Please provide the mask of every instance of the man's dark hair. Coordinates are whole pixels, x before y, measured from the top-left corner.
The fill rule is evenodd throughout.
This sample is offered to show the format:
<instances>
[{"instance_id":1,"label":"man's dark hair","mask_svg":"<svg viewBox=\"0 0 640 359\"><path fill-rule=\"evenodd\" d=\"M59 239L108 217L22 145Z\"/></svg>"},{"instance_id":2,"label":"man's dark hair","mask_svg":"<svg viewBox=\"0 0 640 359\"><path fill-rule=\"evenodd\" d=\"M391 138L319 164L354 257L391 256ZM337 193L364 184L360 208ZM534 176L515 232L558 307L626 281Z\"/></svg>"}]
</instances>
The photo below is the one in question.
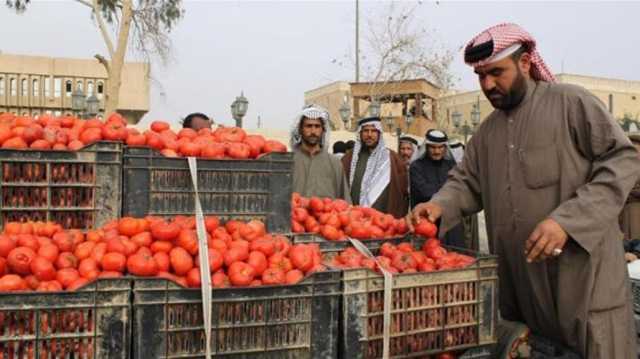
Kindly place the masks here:
<instances>
[{"instance_id":1,"label":"man's dark hair","mask_svg":"<svg viewBox=\"0 0 640 359\"><path fill-rule=\"evenodd\" d=\"M347 149L347 145L345 142L341 141L338 141L333 144L333 152L334 154L341 153L345 153Z\"/></svg>"},{"instance_id":2,"label":"man's dark hair","mask_svg":"<svg viewBox=\"0 0 640 359\"><path fill-rule=\"evenodd\" d=\"M528 53L529 51L526 45L522 45L521 47L512 54L510 56L512 60L516 63L518 62L524 53Z\"/></svg>"},{"instance_id":3,"label":"man's dark hair","mask_svg":"<svg viewBox=\"0 0 640 359\"><path fill-rule=\"evenodd\" d=\"M194 118L200 118L205 120L206 121L210 121L210 119L205 114L201 113L192 113L188 115L187 115L183 121L182 126L183 124L183 128L192 128L192 122Z\"/></svg>"},{"instance_id":4,"label":"man's dark hair","mask_svg":"<svg viewBox=\"0 0 640 359\"><path fill-rule=\"evenodd\" d=\"M350 140L346 142L346 147L347 145L346 149L349 150L353 150L353 149L355 146L355 142L354 140Z\"/></svg>"}]
</instances>

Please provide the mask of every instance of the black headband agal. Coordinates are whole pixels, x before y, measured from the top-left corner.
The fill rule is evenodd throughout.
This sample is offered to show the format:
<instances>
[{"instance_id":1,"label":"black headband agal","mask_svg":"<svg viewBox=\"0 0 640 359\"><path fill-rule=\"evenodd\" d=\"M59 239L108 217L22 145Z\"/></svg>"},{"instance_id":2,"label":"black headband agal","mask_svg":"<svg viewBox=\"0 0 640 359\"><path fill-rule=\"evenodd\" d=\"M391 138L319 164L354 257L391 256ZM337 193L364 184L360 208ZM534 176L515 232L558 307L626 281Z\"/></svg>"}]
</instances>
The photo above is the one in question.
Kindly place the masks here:
<instances>
[{"instance_id":1,"label":"black headband agal","mask_svg":"<svg viewBox=\"0 0 640 359\"><path fill-rule=\"evenodd\" d=\"M464 59L466 63L475 63L488 58L493 54L494 48L494 43L492 39L488 41L475 46L470 46L465 49Z\"/></svg>"},{"instance_id":2,"label":"black headband agal","mask_svg":"<svg viewBox=\"0 0 640 359\"><path fill-rule=\"evenodd\" d=\"M411 137L405 136L401 137L399 139L400 142L409 142L417 146L418 145L418 141L415 139Z\"/></svg>"},{"instance_id":3,"label":"black headband agal","mask_svg":"<svg viewBox=\"0 0 640 359\"><path fill-rule=\"evenodd\" d=\"M381 119L378 117L367 117L369 118L364 118L358 121L358 126L360 126L364 125L368 123L377 122L381 122Z\"/></svg>"}]
</instances>

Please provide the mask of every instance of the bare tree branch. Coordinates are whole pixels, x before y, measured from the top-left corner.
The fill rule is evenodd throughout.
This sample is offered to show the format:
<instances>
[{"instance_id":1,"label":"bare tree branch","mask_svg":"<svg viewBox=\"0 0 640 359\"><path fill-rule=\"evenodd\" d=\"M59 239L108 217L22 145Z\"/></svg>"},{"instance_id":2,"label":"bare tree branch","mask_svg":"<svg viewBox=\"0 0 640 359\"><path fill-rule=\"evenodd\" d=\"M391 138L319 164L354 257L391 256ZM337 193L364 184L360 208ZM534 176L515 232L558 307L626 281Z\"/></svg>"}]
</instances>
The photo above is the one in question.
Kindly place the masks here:
<instances>
[{"instance_id":1,"label":"bare tree branch","mask_svg":"<svg viewBox=\"0 0 640 359\"><path fill-rule=\"evenodd\" d=\"M94 55L94 57L104 66L108 74L110 71L110 66L108 60L101 55L99 54Z\"/></svg>"},{"instance_id":2,"label":"bare tree branch","mask_svg":"<svg viewBox=\"0 0 640 359\"><path fill-rule=\"evenodd\" d=\"M73 0L75 1L90 8L94 8L94 6L92 6L92 4L87 1L83 0Z\"/></svg>"},{"instance_id":3,"label":"bare tree branch","mask_svg":"<svg viewBox=\"0 0 640 359\"><path fill-rule=\"evenodd\" d=\"M113 42L110 36L105 22L102 16L99 6L98 0L93 0L93 6L92 4L93 11L98 27L105 42L110 57L113 57L115 53ZM83 3L86 1L80 0L74 0Z\"/></svg>"}]
</instances>

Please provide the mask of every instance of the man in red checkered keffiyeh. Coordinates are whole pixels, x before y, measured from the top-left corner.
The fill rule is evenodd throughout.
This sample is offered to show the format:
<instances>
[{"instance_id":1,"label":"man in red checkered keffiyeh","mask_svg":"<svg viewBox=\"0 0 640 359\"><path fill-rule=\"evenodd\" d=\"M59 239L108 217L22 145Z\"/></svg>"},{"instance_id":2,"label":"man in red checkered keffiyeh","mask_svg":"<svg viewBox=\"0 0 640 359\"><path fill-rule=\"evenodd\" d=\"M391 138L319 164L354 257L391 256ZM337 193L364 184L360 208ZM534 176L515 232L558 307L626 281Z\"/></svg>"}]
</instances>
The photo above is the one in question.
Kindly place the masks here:
<instances>
[{"instance_id":1,"label":"man in red checkered keffiyeh","mask_svg":"<svg viewBox=\"0 0 640 359\"><path fill-rule=\"evenodd\" d=\"M517 107L524 98L527 88L525 76L534 80L555 83L555 78L542 59L536 49L536 42L531 35L518 25L505 23L488 28L473 38L465 47L464 58L466 63L474 68L480 79L480 83L483 91L494 108L507 111ZM527 76L523 72L528 71ZM509 63L511 58L513 63Z\"/></svg>"},{"instance_id":2,"label":"man in red checkered keffiyeh","mask_svg":"<svg viewBox=\"0 0 640 359\"><path fill-rule=\"evenodd\" d=\"M542 59L536 48L536 41L528 32L518 25L509 23L498 24L485 30L472 39L467 45L465 49L465 62L469 65L475 67L481 66L495 62L505 58L522 48L531 55L531 77L535 80L551 82L555 82L555 78Z\"/></svg>"},{"instance_id":3,"label":"man in red checkered keffiyeh","mask_svg":"<svg viewBox=\"0 0 640 359\"><path fill-rule=\"evenodd\" d=\"M500 315L503 319L524 323L533 334L572 351L575 357L587 359L637 359L637 338L628 275L620 242L622 238L617 218L640 174L640 160L635 149L604 103L587 90L577 85L557 83L537 52L535 39L516 24L501 24L488 29L473 38L465 49L465 62L473 67L483 92L495 109L484 119L471 138L461 162L449 171L446 183L426 202L417 204L410 219L417 221L424 216L433 222L440 219L439 234L441 238L463 218L484 209L487 220L487 232L491 251L497 255ZM542 356L540 341L532 340L533 357Z\"/></svg>"}]
</instances>

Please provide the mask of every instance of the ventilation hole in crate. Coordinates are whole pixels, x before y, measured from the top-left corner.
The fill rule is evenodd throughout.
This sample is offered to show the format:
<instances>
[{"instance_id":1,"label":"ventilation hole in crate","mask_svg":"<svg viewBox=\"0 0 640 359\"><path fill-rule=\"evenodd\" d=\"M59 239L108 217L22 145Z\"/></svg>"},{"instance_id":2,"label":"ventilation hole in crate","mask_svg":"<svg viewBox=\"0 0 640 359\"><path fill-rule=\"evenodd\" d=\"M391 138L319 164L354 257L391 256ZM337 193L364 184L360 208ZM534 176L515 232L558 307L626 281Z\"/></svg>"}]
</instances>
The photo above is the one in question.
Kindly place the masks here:
<instances>
[{"instance_id":1,"label":"ventilation hole in crate","mask_svg":"<svg viewBox=\"0 0 640 359\"><path fill-rule=\"evenodd\" d=\"M51 207L78 207L91 208L93 205L94 188L86 187L66 188L68 187L57 187L51 189Z\"/></svg>"},{"instance_id":2,"label":"ventilation hole in crate","mask_svg":"<svg viewBox=\"0 0 640 359\"><path fill-rule=\"evenodd\" d=\"M3 182L25 183L46 182L47 178L46 163L20 162L4 162L2 168L2 176Z\"/></svg>"},{"instance_id":3,"label":"ventilation hole in crate","mask_svg":"<svg viewBox=\"0 0 640 359\"><path fill-rule=\"evenodd\" d=\"M90 163L52 163L50 168L51 172L51 182L58 184L66 184L75 183L90 184L95 183L95 174L96 164Z\"/></svg>"},{"instance_id":4,"label":"ventilation hole in crate","mask_svg":"<svg viewBox=\"0 0 640 359\"><path fill-rule=\"evenodd\" d=\"M90 210L80 210L76 211L51 211L51 221L57 222L61 225L66 229L86 229L90 228L94 225L95 217L94 211Z\"/></svg>"},{"instance_id":5,"label":"ventilation hole in crate","mask_svg":"<svg viewBox=\"0 0 640 359\"><path fill-rule=\"evenodd\" d=\"M268 328L261 326L255 327L243 327L237 328L217 329L216 338L217 336L215 352L221 354L234 351L249 351L257 349L266 349L265 333L272 331L272 328Z\"/></svg>"},{"instance_id":6,"label":"ventilation hole in crate","mask_svg":"<svg viewBox=\"0 0 640 359\"><path fill-rule=\"evenodd\" d=\"M5 187L2 192L2 203L3 207L38 207L47 208L47 187Z\"/></svg>"}]
</instances>

